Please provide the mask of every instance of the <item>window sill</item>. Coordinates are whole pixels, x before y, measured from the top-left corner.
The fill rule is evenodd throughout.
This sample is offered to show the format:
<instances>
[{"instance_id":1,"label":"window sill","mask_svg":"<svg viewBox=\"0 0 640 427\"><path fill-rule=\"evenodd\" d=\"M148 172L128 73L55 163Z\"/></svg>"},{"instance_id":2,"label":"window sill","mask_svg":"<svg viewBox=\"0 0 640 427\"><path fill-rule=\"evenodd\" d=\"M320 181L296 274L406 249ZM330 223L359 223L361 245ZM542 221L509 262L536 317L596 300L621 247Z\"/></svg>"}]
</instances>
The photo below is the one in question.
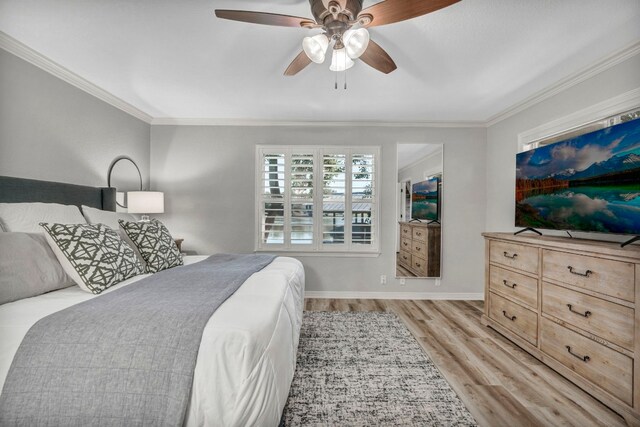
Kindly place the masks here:
<instances>
[{"instance_id":1,"label":"window sill","mask_svg":"<svg viewBox=\"0 0 640 427\"><path fill-rule=\"evenodd\" d=\"M366 252L362 251L332 252L310 251L300 251L276 249L256 249L254 253L272 253L281 256L311 257L342 257L365 258L373 258L378 257L382 254L380 252L368 251Z\"/></svg>"}]
</instances>

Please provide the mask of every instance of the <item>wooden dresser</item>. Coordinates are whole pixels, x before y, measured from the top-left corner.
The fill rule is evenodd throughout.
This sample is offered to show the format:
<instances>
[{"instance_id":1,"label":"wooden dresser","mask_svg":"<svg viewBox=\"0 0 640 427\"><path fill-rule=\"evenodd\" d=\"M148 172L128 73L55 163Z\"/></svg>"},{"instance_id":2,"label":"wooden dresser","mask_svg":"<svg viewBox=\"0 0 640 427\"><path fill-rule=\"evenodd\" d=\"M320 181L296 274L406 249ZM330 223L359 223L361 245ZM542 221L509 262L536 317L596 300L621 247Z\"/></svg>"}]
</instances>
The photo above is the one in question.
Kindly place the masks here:
<instances>
[{"instance_id":1,"label":"wooden dresser","mask_svg":"<svg viewBox=\"0 0 640 427\"><path fill-rule=\"evenodd\" d=\"M398 260L400 265L414 274L419 277L440 277L441 239L441 228L440 224L430 224L415 222L400 222L400 248Z\"/></svg>"},{"instance_id":2,"label":"wooden dresser","mask_svg":"<svg viewBox=\"0 0 640 427\"><path fill-rule=\"evenodd\" d=\"M537 358L622 415L630 425L640 425L640 317L636 309L636 302L640 302L640 248L633 246L622 249L619 244L558 237L515 236L511 233L484 233L486 244L485 309L482 322L504 335Z\"/></svg>"}]
</instances>

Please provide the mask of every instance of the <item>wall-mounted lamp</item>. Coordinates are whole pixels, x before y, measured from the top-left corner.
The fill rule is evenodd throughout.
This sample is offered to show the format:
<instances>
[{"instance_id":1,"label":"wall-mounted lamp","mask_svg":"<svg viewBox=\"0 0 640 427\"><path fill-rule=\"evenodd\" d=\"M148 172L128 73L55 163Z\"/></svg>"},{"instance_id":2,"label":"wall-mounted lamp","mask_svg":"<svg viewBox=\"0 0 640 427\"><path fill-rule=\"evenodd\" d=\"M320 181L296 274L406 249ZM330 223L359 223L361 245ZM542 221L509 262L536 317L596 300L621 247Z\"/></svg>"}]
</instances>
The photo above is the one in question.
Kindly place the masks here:
<instances>
[{"instance_id":1,"label":"wall-mounted lamp","mask_svg":"<svg viewBox=\"0 0 640 427\"><path fill-rule=\"evenodd\" d=\"M107 184L108 187L112 187L112 175L114 167L121 161L130 162L134 166L138 176L139 180L139 190L142 191L143 189L143 182L140 170L138 166L133 159L127 156L123 155L115 158L111 163L108 169ZM124 191L117 191L116 196L116 204L122 208L127 208L127 204L124 200ZM122 175L123 170L120 167L120 175ZM121 181L122 180L122 176L120 176ZM126 172L127 172L125 168L124 172ZM116 173L116 178L118 175ZM127 174L125 173L125 177Z\"/></svg>"}]
</instances>

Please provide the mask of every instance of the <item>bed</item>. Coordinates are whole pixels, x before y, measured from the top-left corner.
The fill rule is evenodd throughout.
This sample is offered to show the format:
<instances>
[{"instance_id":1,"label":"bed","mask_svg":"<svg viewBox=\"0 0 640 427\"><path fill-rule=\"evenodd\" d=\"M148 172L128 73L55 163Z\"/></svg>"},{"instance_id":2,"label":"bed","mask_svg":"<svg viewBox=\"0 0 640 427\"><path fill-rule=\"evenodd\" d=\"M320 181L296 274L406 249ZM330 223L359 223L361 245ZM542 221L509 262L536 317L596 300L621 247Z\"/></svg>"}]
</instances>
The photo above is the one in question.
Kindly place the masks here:
<instances>
[{"instance_id":1,"label":"bed","mask_svg":"<svg viewBox=\"0 0 640 427\"><path fill-rule=\"evenodd\" d=\"M278 257L265 268L249 277L236 292L223 303L207 321L200 344L184 426L220 425L229 426L261 426L278 425L288 394L294 371L303 308L304 270L300 262L292 258ZM75 286L0 305L0 386L4 385L4 381L17 349L26 333L38 320L71 306L131 286L148 275L139 275L110 288L99 295L92 295ZM114 190L28 180L0 177L0 203L39 201L77 205L85 204L106 210L115 210ZM193 264L204 260L207 256L185 256L185 264ZM42 198L44 187L46 198Z\"/></svg>"}]
</instances>

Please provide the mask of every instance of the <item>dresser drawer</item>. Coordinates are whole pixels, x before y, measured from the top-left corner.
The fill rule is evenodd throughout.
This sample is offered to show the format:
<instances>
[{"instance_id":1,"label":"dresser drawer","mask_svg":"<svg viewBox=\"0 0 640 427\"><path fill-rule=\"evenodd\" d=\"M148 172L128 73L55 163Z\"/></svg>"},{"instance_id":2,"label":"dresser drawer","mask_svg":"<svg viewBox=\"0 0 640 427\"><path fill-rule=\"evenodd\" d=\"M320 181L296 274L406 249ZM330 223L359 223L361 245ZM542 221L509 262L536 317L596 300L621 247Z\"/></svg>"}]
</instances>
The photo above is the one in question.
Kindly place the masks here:
<instances>
[{"instance_id":1,"label":"dresser drawer","mask_svg":"<svg viewBox=\"0 0 640 427\"><path fill-rule=\"evenodd\" d=\"M543 284L542 311L612 343L633 351L634 335L634 320L635 313L634 309L610 302L545 282Z\"/></svg>"},{"instance_id":2,"label":"dresser drawer","mask_svg":"<svg viewBox=\"0 0 640 427\"><path fill-rule=\"evenodd\" d=\"M427 247L426 243L418 240L413 240L412 242L411 253L425 259L427 258Z\"/></svg>"},{"instance_id":3,"label":"dresser drawer","mask_svg":"<svg viewBox=\"0 0 640 427\"><path fill-rule=\"evenodd\" d=\"M421 227L413 227L413 231L412 236L413 240L418 240L424 242L428 241L427 240L427 234L428 232L427 228Z\"/></svg>"},{"instance_id":4,"label":"dresser drawer","mask_svg":"<svg viewBox=\"0 0 640 427\"><path fill-rule=\"evenodd\" d=\"M412 241L411 239L403 238L401 240L400 249L406 251L410 252L412 247Z\"/></svg>"},{"instance_id":5,"label":"dresser drawer","mask_svg":"<svg viewBox=\"0 0 640 427\"><path fill-rule=\"evenodd\" d=\"M403 264L409 266L411 266L411 256L410 252L404 251L405 250L400 250L399 255L399 261Z\"/></svg>"},{"instance_id":6,"label":"dresser drawer","mask_svg":"<svg viewBox=\"0 0 640 427\"><path fill-rule=\"evenodd\" d=\"M412 266L414 270L419 273L419 275L423 276L427 276L427 261L424 259L418 256L414 255L412 255Z\"/></svg>"},{"instance_id":7,"label":"dresser drawer","mask_svg":"<svg viewBox=\"0 0 640 427\"><path fill-rule=\"evenodd\" d=\"M537 313L529 310L497 294L490 292L490 317L506 328L512 331L535 346L537 343Z\"/></svg>"},{"instance_id":8,"label":"dresser drawer","mask_svg":"<svg viewBox=\"0 0 640 427\"><path fill-rule=\"evenodd\" d=\"M542 318L541 323L541 350L584 378L604 389L627 404L632 405L632 369L633 363L632 359L549 320Z\"/></svg>"},{"instance_id":9,"label":"dresser drawer","mask_svg":"<svg viewBox=\"0 0 640 427\"><path fill-rule=\"evenodd\" d=\"M400 232L401 238L406 238L411 239L412 237L412 230L411 226L405 224L401 224L400 228Z\"/></svg>"},{"instance_id":10,"label":"dresser drawer","mask_svg":"<svg viewBox=\"0 0 640 427\"><path fill-rule=\"evenodd\" d=\"M516 300L531 307L532 309L537 310L538 292L538 279L520 274L495 266L490 266L490 289L496 292L506 295L511 299Z\"/></svg>"},{"instance_id":11,"label":"dresser drawer","mask_svg":"<svg viewBox=\"0 0 640 427\"><path fill-rule=\"evenodd\" d=\"M635 277L633 264L617 261L602 259L550 250L543 250L543 277L622 299L628 301L634 301L634 283Z\"/></svg>"},{"instance_id":12,"label":"dresser drawer","mask_svg":"<svg viewBox=\"0 0 640 427\"><path fill-rule=\"evenodd\" d=\"M538 249L533 247L497 241L491 241L490 246L490 262L501 264L527 272L537 274L538 272Z\"/></svg>"}]
</instances>

